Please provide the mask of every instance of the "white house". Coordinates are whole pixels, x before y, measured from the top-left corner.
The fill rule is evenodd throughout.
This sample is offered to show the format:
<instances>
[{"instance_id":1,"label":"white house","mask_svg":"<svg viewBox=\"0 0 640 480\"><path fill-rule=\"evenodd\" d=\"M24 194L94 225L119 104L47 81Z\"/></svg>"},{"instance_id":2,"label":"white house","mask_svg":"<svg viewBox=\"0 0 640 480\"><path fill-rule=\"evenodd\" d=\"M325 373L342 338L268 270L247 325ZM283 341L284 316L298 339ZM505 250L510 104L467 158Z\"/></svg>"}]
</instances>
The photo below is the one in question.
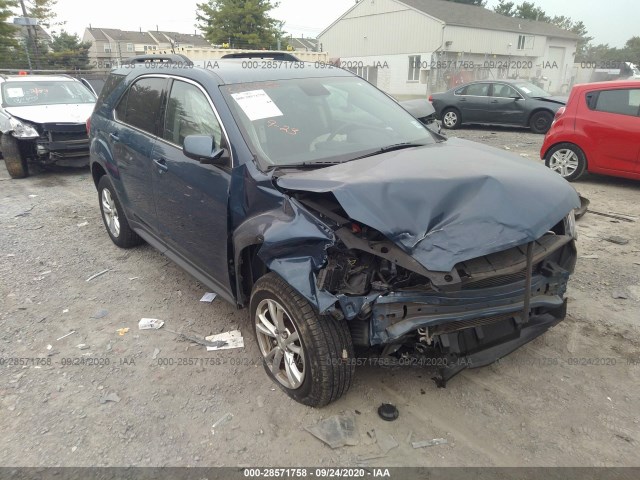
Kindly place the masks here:
<instances>
[{"instance_id":1,"label":"white house","mask_svg":"<svg viewBox=\"0 0 640 480\"><path fill-rule=\"evenodd\" d=\"M481 7L440 0L360 0L319 35L318 40L331 59L354 71L390 94L401 97L421 96L436 91L441 91L470 80L492 78L534 78L551 92L567 92L570 86L578 36L548 23L518 19L501 15Z\"/></svg>"}]
</instances>

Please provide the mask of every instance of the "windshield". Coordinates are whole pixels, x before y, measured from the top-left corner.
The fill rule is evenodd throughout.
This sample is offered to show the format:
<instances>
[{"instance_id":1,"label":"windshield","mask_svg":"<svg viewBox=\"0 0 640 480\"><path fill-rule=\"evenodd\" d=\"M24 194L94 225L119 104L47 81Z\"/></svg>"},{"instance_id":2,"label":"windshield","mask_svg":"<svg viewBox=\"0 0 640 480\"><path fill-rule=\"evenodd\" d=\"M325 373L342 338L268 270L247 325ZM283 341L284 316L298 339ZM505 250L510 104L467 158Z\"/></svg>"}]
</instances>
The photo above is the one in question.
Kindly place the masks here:
<instances>
[{"instance_id":1,"label":"windshield","mask_svg":"<svg viewBox=\"0 0 640 480\"><path fill-rule=\"evenodd\" d=\"M95 103L96 100L94 96L85 86L78 82L70 81L58 81L54 80L48 81L24 81L6 82L2 84L2 94L3 106L7 107L24 106L66 104L74 104Z\"/></svg>"},{"instance_id":2,"label":"windshield","mask_svg":"<svg viewBox=\"0 0 640 480\"><path fill-rule=\"evenodd\" d=\"M435 143L435 139L428 129L415 119L394 101L364 80L356 77L324 77L241 84L221 87L226 100L252 151L265 167L288 165L335 163L351 160L399 144L415 144L422 145Z\"/></svg>"},{"instance_id":3,"label":"windshield","mask_svg":"<svg viewBox=\"0 0 640 480\"><path fill-rule=\"evenodd\" d=\"M531 83L519 83L515 85L526 94L531 97L549 97L552 95L541 88Z\"/></svg>"}]
</instances>

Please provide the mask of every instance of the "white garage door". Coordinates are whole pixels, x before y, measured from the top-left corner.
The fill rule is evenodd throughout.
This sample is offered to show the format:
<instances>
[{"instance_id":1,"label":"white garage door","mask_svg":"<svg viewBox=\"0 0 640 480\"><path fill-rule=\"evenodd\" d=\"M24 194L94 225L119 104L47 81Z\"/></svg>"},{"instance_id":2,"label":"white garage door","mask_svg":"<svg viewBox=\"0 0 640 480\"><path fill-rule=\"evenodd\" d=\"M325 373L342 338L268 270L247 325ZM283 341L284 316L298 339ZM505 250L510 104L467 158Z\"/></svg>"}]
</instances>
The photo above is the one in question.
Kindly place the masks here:
<instances>
[{"instance_id":1,"label":"white garage door","mask_svg":"<svg viewBox=\"0 0 640 480\"><path fill-rule=\"evenodd\" d=\"M549 86L548 88L551 93L561 93L562 85L564 77L564 61L565 49L561 47L549 47L548 62L549 62L544 70L546 75L549 79Z\"/></svg>"}]
</instances>

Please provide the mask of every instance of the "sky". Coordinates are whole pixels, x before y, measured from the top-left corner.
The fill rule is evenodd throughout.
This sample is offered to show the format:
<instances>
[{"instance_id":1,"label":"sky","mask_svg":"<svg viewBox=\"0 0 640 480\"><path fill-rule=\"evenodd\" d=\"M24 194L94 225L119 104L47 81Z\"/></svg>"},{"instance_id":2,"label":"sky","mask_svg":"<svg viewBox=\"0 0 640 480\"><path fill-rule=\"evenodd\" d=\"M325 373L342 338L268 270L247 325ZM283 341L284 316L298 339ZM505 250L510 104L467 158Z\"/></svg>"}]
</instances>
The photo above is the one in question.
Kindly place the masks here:
<instances>
[{"instance_id":1,"label":"sky","mask_svg":"<svg viewBox=\"0 0 640 480\"><path fill-rule=\"evenodd\" d=\"M82 37L84 30L90 24L94 27L117 28L125 30L155 30L157 25L160 30L194 33L196 4L206 0L183 0L179 2L160 2L156 0L110 0L102 2L93 1L81 4L78 0L58 0L55 10L59 20L68 20L63 28ZM550 16L564 15L584 22L594 43L607 43L611 46L622 47L627 40L633 36L640 36L640 27L638 23L640 16L640 2L635 0L531 0ZM272 12L272 17L285 21L285 31L296 37L304 35L314 37L346 11L353 6L355 0L324 0L320 2L307 0L280 0L280 6ZM488 0L488 8L498 4L497 0ZM515 0L518 4L522 0Z\"/></svg>"}]
</instances>

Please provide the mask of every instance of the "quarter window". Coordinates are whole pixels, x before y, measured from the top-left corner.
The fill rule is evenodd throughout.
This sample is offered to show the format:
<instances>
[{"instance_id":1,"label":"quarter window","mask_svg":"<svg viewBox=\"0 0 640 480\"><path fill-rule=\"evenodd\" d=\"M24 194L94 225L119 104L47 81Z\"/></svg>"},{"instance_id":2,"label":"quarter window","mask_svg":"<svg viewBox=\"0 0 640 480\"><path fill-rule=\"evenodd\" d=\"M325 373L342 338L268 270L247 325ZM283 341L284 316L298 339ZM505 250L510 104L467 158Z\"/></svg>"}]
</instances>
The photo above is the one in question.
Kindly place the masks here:
<instances>
[{"instance_id":1,"label":"quarter window","mask_svg":"<svg viewBox=\"0 0 640 480\"><path fill-rule=\"evenodd\" d=\"M221 146L222 130L206 96L196 85L180 81L174 81L169 98L162 137L171 143L182 146L186 135L209 135L214 137L216 146Z\"/></svg>"},{"instance_id":2,"label":"quarter window","mask_svg":"<svg viewBox=\"0 0 640 480\"><path fill-rule=\"evenodd\" d=\"M495 97L513 98L520 97L517 91L510 86L505 84L494 84L493 89L492 96Z\"/></svg>"},{"instance_id":3,"label":"quarter window","mask_svg":"<svg viewBox=\"0 0 640 480\"><path fill-rule=\"evenodd\" d=\"M587 95L588 103L590 109L598 111L625 115L636 116L640 115L640 89L617 89L615 90L605 90L598 92L594 95L593 92Z\"/></svg>"},{"instance_id":4,"label":"quarter window","mask_svg":"<svg viewBox=\"0 0 640 480\"><path fill-rule=\"evenodd\" d=\"M481 83L479 84L471 84L466 87L462 93L463 95L480 96L488 96L489 84L487 83Z\"/></svg>"},{"instance_id":5,"label":"quarter window","mask_svg":"<svg viewBox=\"0 0 640 480\"><path fill-rule=\"evenodd\" d=\"M134 83L121 100L116 109L116 118L122 122L149 133L155 135L157 131L157 124L160 117L161 109L161 93L167 81L163 78L143 78Z\"/></svg>"}]
</instances>

